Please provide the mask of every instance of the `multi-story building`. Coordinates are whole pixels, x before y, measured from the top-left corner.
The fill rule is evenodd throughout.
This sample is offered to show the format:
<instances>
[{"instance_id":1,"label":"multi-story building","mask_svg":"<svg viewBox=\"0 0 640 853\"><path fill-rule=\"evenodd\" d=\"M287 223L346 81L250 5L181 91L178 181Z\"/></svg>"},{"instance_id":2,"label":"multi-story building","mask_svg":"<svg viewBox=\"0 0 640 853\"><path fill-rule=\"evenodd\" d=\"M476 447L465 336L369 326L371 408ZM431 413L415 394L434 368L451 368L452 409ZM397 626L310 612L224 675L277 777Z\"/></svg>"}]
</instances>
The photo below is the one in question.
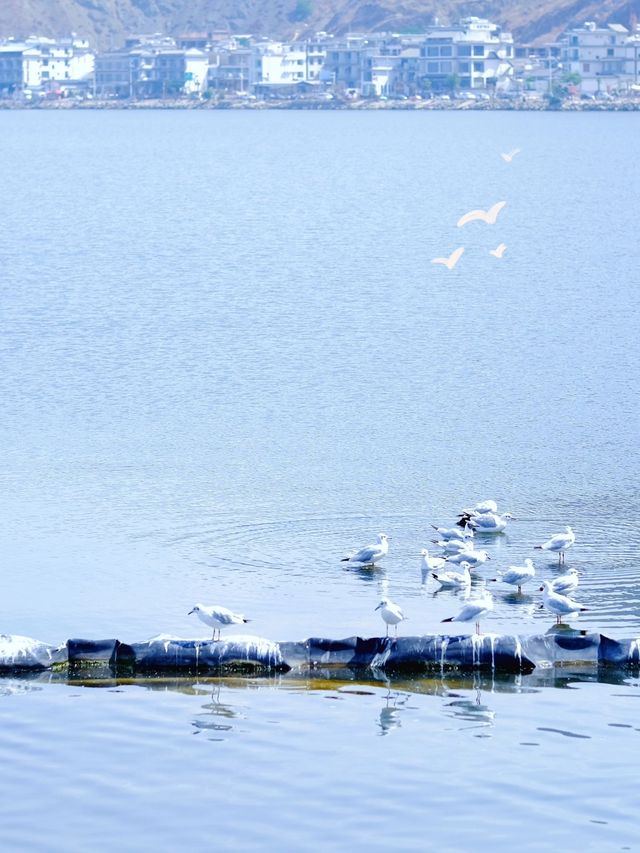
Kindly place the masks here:
<instances>
[{"instance_id":1,"label":"multi-story building","mask_svg":"<svg viewBox=\"0 0 640 853\"><path fill-rule=\"evenodd\" d=\"M439 91L458 87L466 89L483 89L491 86L507 89L513 76L513 37L498 26L480 18L470 17L453 26L434 26L422 35L403 36L395 35L352 35L328 47L322 76L339 89L356 91L362 94L375 96L399 94L412 95L428 90Z\"/></svg>"},{"instance_id":2,"label":"multi-story building","mask_svg":"<svg viewBox=\"0 0 640 853\"><path fill-rule=\"evenodd\" d=\"M502 32L500 27L484 19L469 17L452 27L436 27L427 33L421 51L419 74L423 81L428 81L434 91L458 87L465 89L484 89L488 87L509 88L513 75L513 62L514 48L511 34Z\"/></svg>"},{"instance_id":3,"label":"multi-story building","mask_svg":"<svg viewBox=\"0 0 640 853\"><path fill-rule=\"evenodd\" d=\"M129 38L124 49L97 55L95 66L95 88L97 96L108 97L159 98L186 94L191 95L201 94L206 86L209 60L207 53L196 48L179 48L171 38L154 36Z\"/></svg>"},{"instance_id":4,"label":"multi-story building","mask_svg":"<svg viewBox=\"0 0 640 853\"><path fill-rule=\"evenodd\" d=\"M249 37L227 44L223 43L213 49L209 58L208 87L216 92L235 93L251 93L256 82L260 77L261 62L249 43Z\"/></svg>"},{"instance_id":5,"label":"multi-story building","mask_svg":"<svg viewBox=\"0 0 640 853\"><path fill-rule=\"evenodd\" d=\"M94 55L86 41L73 38L60 40L33 36L23 42L7 41L0 44L0 90L6 94L20 92L31 94L38 92L51 92L56 93L87 90L92 80L94 65Z\"/></svg>"},{"instance_id":6,"label":"multi-story building","mask_svg":"<svg viewBox=\"0 0 640 853\"><path fill-rule=\"evenodd\" d=\"M627 28L619 24L610 24L604 27L598 27L595 22L585 22L584 26L566 31L560 39L562 67L566 72L580 75L582 92L594 93L625 89L632 85L638 85L638 55L640 51L640 33L631 34Z\"/></svg>"}]
</instances>

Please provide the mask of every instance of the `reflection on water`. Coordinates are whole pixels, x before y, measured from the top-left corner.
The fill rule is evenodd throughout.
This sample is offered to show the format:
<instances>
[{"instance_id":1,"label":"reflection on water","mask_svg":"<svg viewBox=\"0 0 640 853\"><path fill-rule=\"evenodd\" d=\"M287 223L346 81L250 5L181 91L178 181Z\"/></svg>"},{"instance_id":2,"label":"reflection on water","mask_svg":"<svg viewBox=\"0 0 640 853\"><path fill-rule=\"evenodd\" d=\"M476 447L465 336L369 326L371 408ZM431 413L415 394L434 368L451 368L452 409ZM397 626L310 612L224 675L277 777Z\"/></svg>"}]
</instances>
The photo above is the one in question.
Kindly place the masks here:
<instances>
[{"instance_id":1,"label":"reflection on water","mask_svg":"<svg viewBox=\"0 0 640 853\"><path fill-rule=\"evenodd\" d=\"M220 702L220 694L222 687L222 682L212 682L210 686L197 684L193 686L194 692L205 691L209 692L210 701L202 706L204 713L198 715L197 719L192 724L196 730L195 734L205 731L209 733L217 733L228 732L233 728L232 724L223 720L232 720L238 717L238 711L231 705ZM221 737L210 736L210 740L221 740Z\"/></svg>"},{"instance_id":2,"label":"reflection on water","mask_svg":"<svg viewBox=\"0 0 640 853\"><path fill-rule=\"evenodd\" d=\"M380 735L384 736L402 725L401 720L400 713L410 697L410 694L392 690L390 687L384 697L384 704L379 713L379 721Z\"/></svg>"},{"instance_id":3,"label":"reflection on water","mask_svg":"<svg viewBox=\"0 0 640 853\"><path fill-rule=\"evenodd\" d=\"M113 845L112 822L127 824L129 837L120 841L124 849L175 848L178 839L192 851L209 851L212 831L223 849L231 849L238 832L238 814L251 807L251 822L241 825L247 847L265 845L258 836L277 811L281 818L268 846L309 849L323 830L319 814L340 815L344 843L355 850L362 843L360 809L347 792L366 785L375 765L375 785L367 787L367 814L381 817L376 832L381 846L415 849L409 838L416 820L429 820L431 841L442 849L472 849L478 821L494 849L506 852L511 816L516 812L521 849L537 851L544 836L537 823L556 827L546 843L573 850L582 825L607 822L607 843L628 843L636 829L631 816L636 767L625 764L639 735L632 698L640 697L639 673L593 667L539 669L529 675L447 674L427 677L373 675L356 678L347 670L317 672L314 678L291 673L264 677L81 679L51 672L0 680L0 808L4 808L0 837L3 849L18 849L35 801L46 802L59 817L60 849L90 849L92 834L104 832ZM465 812L454 825L440 818L456 806L469 771L482 764L484 784L465 800ZM554 800L566 797L567 779L549 775L549 767L578 760L581 772L571 778L571 801L563 800L563 820L556 819ZM86 824L58 792L78 789ZM607 777L607 799L591 797L591 778ZM313 814L299 808L300 800L314 802ZM127 765L127 786L123 788L122 765ZM176 791L182 791L179 809L174 808ZM403 812L399 831L394 815Z\"/></svg>"},{"instance_id":4,"label":"reflection on water","mask_svg":"<svg viewBox=\"0 0 640 853\"><path fill-rule=\"evenodd\" d=\"M456 699L447 703L446 707L452 711L453 716L465 720L472 722L477 725L484 726L491 726L496 713L490 707L482 702L482 691L478 688L475 692L475 697Z\"/></svg>"}]
</instances>

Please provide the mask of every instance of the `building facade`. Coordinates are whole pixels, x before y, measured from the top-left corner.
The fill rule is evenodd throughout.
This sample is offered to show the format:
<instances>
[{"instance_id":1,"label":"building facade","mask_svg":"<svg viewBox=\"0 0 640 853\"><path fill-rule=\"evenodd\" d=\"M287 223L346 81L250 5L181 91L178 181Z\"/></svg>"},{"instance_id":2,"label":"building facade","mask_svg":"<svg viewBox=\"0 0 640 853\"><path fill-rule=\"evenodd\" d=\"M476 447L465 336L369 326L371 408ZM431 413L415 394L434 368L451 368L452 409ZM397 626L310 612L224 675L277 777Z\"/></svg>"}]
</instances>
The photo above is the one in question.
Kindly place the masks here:
<instances>
[{"instance_id":1,"label":"building facade","mask_svg":"<svg viewBox=\"0 0 640 853\"><path fill-rule=\"evenodd\" d=\"M578 75L581 81L580 86L583 92L595 94L623 90L638 84L638 57L640 45L640 33L632 33L621 24L610 24L605 27L598 27L595 22L585 22L584 26L566 31L560 39L562 65L565 72Z\"/></svg>"}]
</instances>

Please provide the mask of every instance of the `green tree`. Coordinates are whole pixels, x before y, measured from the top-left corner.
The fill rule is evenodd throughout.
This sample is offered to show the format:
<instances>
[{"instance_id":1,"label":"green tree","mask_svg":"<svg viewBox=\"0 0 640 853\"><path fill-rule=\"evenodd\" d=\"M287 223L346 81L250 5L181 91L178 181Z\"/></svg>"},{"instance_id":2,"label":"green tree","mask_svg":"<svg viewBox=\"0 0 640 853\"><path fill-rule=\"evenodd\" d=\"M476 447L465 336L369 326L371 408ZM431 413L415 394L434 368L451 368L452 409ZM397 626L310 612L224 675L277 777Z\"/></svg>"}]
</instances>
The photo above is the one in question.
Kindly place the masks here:
<instances>
[{"instance_id":1,"label":"green tree","mask_svg":"<svg viewBox=\"0 0 640 853\"><path fill-rule=\"evenodd\" d=\"M460 84L460 77L454 73L446 77L445 82L445 88L453 93L456 91Z\"/></svg>"},{"instance_id":2,"label":"green tree","mask_svg":"<svg viewBox=\"0 0 640 853\"><path fill-rule=\"evenodd\" d=\"M428 77L421 77L418 82L419 93L423 96L429 96L431 92L432 88L432 80Z\"/></svg>"},{"instance_id":3,"label":"green tree","mask_svg":"<svg viewBox=\"0 0 640 853\"><path fill-rule=\"evenodd\" d=\"M564 84L578 86L582 83L582 78L580 74L575 72L567 72L563 74L561 79Z\"/></svg>"}]
</instances>

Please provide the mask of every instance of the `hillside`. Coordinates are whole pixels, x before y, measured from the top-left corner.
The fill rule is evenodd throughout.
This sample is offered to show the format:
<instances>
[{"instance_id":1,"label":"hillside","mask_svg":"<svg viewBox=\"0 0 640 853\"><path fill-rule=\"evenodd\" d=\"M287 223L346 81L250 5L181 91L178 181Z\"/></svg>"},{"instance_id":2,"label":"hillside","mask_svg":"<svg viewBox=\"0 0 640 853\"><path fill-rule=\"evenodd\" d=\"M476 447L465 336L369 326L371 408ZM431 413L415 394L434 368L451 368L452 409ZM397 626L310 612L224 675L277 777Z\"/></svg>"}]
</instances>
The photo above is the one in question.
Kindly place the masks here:
<instances>
[{"instance_id":1,"label":"hillside","mask_svg":"<svg viewBox=\"0 0 640 853\"><path fill-rule=\"evenodd\" d=\"M263 0L3 0L0 4L0 37L11 35L22 37L31 34L65 36L72 32L88 39L100 49L120 46L127 34L162 32L174 35L187 32L225 31L285 38L321 30L338 34L354 31L420 31L437 20L441 23L451 23L466 15L485 17L500 24L522 42L542 42L550 40L569 25L591 20L601 23L614 22L634 25L636 15L640 16L640 0L539 0L535 4L522 0L405 0Z\"/></svg>"}]
</instances>

